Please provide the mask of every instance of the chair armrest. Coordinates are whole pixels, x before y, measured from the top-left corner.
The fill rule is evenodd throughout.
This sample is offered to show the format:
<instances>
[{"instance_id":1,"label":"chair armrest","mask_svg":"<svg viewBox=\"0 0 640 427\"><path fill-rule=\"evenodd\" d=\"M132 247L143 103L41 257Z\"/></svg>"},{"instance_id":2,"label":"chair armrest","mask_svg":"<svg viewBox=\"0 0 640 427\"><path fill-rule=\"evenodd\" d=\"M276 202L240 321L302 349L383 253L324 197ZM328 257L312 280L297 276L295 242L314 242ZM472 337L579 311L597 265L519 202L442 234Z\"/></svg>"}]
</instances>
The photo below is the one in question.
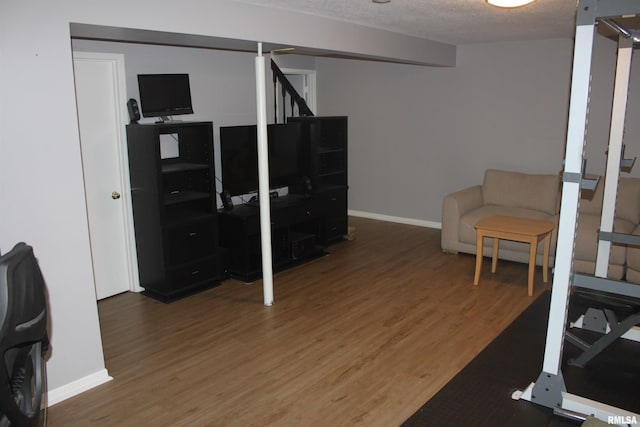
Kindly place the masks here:
<instances>
[{"instance_id":1,"label":"chair armrest","mask_svg":"<svg viewBox=\"0 0 640 427\"><path fill-rule=\"evenodd\" d=\"M482 190L482 185L476 185L447 195L443 200L442 216L441 245L443 251L447 252L458 253L459 231L460 218L468 212L483 205Z\"/></svg>"}]
</instances>

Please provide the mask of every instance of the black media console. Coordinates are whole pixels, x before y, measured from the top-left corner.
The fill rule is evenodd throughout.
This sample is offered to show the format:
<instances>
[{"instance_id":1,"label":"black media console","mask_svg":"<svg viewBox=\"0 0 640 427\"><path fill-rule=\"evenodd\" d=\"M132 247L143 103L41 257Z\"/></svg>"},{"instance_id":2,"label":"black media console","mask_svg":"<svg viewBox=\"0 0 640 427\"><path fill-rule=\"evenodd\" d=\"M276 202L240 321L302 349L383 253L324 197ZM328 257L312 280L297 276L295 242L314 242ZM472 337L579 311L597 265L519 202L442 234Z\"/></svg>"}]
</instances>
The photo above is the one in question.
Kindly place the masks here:
<instances>
[{"instance_id":1,"label":"black media console","mask_svg":"<svg viewBox=\"0 0 640 427\"><path fill-rule=\"evenodd\" d=\"M336 216L342 216L342 212L346 213L346 190L321 192L311 195L302 195L292 194L271 200L271 228L273 269L278 271L316 257L323 254L328 244L346 236L346 224L341 219L336 222ZM231 276L247 282L260 278L262 273L260 233L260 208L252 203L237 206L231 211L219 210L220 245L227 249L229 257L228 271ZM345 227L338 227L338 222L345 225Z\"/></svg>"},{"instance_id":2,"label":"black media console","mask_svg":"<svg viewBox=\"0 0 640 427\"><path fill-rule=\"evenodd\" d=\"M328 245L344 238L347 234L347 116L290 118L289 122L301 123L302 129L299 151L301 168L307 179L305 184L289 187L289 195L271 200L272 265L276 271L295 265L323 254ZM231 276L247 282L260 278L262 274L259 207L255 204L244 204L227 211L221 209L218 213L220 236L220 246L226 249L228 254L228 271Z\"/></svg>"}]
</instances>

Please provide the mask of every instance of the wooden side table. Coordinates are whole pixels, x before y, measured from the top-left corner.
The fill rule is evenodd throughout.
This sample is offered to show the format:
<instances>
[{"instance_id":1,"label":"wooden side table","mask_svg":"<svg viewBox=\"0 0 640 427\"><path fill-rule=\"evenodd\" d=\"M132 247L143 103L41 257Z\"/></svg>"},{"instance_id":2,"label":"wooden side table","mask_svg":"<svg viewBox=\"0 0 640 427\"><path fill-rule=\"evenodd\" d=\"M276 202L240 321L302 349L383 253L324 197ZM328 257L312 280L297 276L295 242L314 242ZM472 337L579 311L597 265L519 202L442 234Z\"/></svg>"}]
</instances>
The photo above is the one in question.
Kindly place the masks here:
<instances>
[{"instance_id":1,"label":"wooden side table","mask_svg":"<svg viewBox=\"0 0 640 427\"><path fill-rule=\"evenodd\" d=\"M496 215L480 219L475 225L477 235L476 256L476 263L474 279L474 285L478 285L482 267L483 251L483 242L485 237L493 238L492 270L495 274L497 263L500 238L501 239L530 243L528 279L528 295L533 296L533 285L537 248L540 241L544 239L543 266L543 282L548 282L548 259L550 251L551 234L556 226L553 222L549 221L518 217Z\"/></svg>"}]
</instances>

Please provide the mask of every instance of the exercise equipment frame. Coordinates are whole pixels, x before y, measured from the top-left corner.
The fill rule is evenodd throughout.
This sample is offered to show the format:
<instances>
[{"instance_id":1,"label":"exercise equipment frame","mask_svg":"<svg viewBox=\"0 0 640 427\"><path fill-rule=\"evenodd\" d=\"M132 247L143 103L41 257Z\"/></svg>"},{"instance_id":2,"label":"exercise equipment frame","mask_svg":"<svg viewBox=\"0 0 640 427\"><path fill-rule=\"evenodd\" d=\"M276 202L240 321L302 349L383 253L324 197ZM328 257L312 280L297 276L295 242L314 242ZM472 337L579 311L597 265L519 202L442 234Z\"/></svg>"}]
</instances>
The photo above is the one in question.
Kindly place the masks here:
<instances>
[{"instance_id":1,"label":"exercise equipment frame","mask_svg":"<svg viewBox=\"0 0 640 427\"><path fill-rule=\"evenodd\" d=\"M610 26L617 24L609 18L640 14L640 3L636 0L578 0L567 140L565 152L563 182L554 275L542 371L535 382L530 384L525 390L514 393L513 399L524 399L563 412L594 416L606 422L622 420L625 424L640 426L640 414L611 406L576 395L567 392L561 369L571 286L591 288L607 288L607 292L611 292L606 275L611 239L618 237L612 230L620 162L623 155L622 142L622 130L626 108L628 80L633 44L638 39L635 34L621 32L618 49L618 63L615 83L604 199L597 261L596 276L585 280L583 275L572 274L577 221L581 186L584 180L575 177L584 177L584 152L590 88L591 64L596 22L601 21ZM615 291L627 296L626 287L621 285ZM624 238L638 242L635 237Z\"/></svg>"}]
</instances>

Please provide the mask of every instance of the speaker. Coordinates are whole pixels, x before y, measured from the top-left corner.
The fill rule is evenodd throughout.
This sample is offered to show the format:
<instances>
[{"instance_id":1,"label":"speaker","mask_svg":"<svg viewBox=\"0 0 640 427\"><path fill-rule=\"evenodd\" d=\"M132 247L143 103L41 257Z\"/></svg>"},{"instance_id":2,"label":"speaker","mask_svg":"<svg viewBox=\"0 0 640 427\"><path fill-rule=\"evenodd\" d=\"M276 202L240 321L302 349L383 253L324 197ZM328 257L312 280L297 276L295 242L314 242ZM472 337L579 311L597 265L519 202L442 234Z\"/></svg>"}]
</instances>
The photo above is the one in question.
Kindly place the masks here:
<instances>
[{"instance_id":1,"label":"speaker","mask_svg":"<svg viewBox=\"0 0 640 427\"><path fill-rule=\"evenodd\" d=\"M130 124L137 124L140 119L140 114L137 101L134 98L130 98L127 103L127 106L130 119Z\"/></svg>"},{"instance_id":2,"label":"speaker","mask_svg":"<svg viewBox=\"0 0 640 427\"><path fill-rule=\"evenodd\" d=\"M224 210L228 211L232 210L234 206L233 203L231 196L229 192L225 190L220 193L220 195Z\"/></svg>"}]
</instances>

